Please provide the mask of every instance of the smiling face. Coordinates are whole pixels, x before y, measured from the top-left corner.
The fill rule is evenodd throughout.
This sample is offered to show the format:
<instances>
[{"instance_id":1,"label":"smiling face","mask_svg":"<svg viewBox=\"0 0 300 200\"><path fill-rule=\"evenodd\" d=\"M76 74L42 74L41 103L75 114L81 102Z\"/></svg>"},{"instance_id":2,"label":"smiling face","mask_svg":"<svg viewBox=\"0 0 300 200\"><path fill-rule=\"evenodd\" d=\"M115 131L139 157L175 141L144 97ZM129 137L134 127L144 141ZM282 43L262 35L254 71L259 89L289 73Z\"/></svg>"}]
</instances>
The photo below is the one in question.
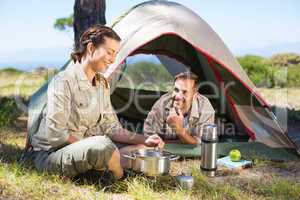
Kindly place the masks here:
<instances>
[{"instance_id":1,"label":"smiling face","mask_svg":"<svg viewBox=\"0 0 300 200\"><path fill-rule=\"evenodd\" d=\"M89 62L95 72L100 72L104 73L107 70L108 66L114 62L117 54L119 52L120 46L120 42L114 39L107 37L105 37L105 42L96 48L91 44L89 44L88 47L90 56Z\"/></svg>"},{"instance_id":2,"label":"smiling face","mask_svg":"<svg viewBox=\"0 0 300 200\"><path fill-rule=\"evenodd\" d=\"M191 79L189 79L180 78L176 80L174 84L174 88L172 94L173 99L174 97L174 101L173 106L178 108L181 109L182 112L185 113L189 110L192 104L193 98L195 94L197 91L195 83L195 81Z\"/></svg>"}]
</instances>

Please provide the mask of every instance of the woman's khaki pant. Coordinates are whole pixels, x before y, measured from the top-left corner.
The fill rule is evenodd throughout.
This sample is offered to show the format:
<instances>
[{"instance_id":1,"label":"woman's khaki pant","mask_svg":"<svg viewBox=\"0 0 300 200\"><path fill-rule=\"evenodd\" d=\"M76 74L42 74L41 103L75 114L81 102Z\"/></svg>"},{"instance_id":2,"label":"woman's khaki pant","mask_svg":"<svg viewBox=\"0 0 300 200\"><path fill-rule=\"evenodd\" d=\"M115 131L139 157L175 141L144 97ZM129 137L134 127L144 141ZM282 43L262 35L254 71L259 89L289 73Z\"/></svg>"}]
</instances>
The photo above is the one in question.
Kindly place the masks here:
<instances>
[{"instance_id":1,"label":"woman's khaki pant","mask_svg":"<svg viewBox=\"0 0 300 200\"><path fill-rule=\"evenodd\" d=\"M106 136L92 136L94 137L89 137L74 143L66 146L53 152L41 151L35 153L34 163L36 167L39 171L46 171L49 173L59 174L70 177L73 177L81 173L84 173L92 169L99 170L107 168L108 163L111 158L113 153L117 148L115 144Z\"/></svg>"}]
</instances>

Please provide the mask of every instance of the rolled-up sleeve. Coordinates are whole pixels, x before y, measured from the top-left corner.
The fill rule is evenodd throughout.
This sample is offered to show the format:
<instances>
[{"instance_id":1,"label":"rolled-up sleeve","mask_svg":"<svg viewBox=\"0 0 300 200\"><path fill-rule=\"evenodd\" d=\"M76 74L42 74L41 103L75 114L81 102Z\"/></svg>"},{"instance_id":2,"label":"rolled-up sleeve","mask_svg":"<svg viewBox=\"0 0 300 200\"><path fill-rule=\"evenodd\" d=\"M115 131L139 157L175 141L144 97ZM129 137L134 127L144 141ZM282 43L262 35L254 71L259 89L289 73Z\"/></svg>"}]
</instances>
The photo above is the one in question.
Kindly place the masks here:
<instances>
[{"instance_id":1,"label":"rolled-up sleeve","mask_svg":"<svg viewBox=\"0 0 300 200\"><path fill-rule=\"evenodd\" d=\"M100 126L102 133L110 137L118 131L119 131L123 128L119 121L117 116L110 102L108 106L108 107L105 113L103 113L101 123L97 126Z\"/></svg>"},{"instance_id":2,"label":"rolled-up sleeve","mask_svg":"<svg viewBox=\"0 0 300 200\"><path fill-rule=\"evenodd\" d=\"M68 81L59 76L54 79L50 82L48 89L47 105L46 128L46 134L50 145L55 148L58 147L63 146L66 142L69 135L68 130L67 123L68 123L71 110L71 94Z\"/></svg>"},{"instance_id":3,"label":"rolled-up sleeve","mask_svg":"<svg viewBox=\"0 0 300 200\"><path fill-rule=\"evenodd\" d=\"M144 136L148 137L149 136L156 134L160 134L163 128L163 116L162 109L164 109L159 106L161 106L159 101L155 103L144 122L143 133L144 131Z\"/></svg>"}]
</instances>

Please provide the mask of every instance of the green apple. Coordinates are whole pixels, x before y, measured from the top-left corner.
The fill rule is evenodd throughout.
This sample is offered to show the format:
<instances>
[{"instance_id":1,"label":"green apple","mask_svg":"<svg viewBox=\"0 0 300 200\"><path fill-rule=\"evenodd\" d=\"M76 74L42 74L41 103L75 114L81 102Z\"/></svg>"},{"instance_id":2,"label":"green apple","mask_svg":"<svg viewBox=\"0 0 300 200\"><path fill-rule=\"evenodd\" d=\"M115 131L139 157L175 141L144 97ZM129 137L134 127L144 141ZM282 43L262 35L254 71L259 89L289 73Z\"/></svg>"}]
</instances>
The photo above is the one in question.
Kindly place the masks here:
<instances>
[{"instance_id":1,"label":"green apple","mask_svg":"<svg viewBox=\"0 0 300 200\"><path fill-rule=\"evenodd\" d=\"M231 150L229 154L229 156L231 160L231 161L235 162L240 161L241 157L241 154L239 150L235 149L233 150Z\"/></svg>"}]
</instances>

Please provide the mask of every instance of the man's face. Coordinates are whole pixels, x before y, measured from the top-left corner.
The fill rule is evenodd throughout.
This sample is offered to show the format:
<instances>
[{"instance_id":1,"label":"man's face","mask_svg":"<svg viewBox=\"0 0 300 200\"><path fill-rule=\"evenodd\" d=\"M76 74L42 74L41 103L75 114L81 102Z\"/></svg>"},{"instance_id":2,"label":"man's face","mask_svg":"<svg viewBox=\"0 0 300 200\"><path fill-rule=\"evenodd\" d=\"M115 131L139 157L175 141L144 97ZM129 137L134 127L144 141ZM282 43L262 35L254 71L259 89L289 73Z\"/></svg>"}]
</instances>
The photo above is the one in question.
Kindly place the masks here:
<instances>
[{"instance_id":1,"label":"man's face","mask_svg":"<svg viewBox=\"0 0 300 200\"><path fill-rule=\"evenodd\" d=\"M190 108L193 100L193 98L197 90L196 91L195 81L190 79L180 79L180 78L175 81L172 96L174 98L174 102L173 106L179 108L183 113L187 112Z\"/></svg>"}]
</instances>

